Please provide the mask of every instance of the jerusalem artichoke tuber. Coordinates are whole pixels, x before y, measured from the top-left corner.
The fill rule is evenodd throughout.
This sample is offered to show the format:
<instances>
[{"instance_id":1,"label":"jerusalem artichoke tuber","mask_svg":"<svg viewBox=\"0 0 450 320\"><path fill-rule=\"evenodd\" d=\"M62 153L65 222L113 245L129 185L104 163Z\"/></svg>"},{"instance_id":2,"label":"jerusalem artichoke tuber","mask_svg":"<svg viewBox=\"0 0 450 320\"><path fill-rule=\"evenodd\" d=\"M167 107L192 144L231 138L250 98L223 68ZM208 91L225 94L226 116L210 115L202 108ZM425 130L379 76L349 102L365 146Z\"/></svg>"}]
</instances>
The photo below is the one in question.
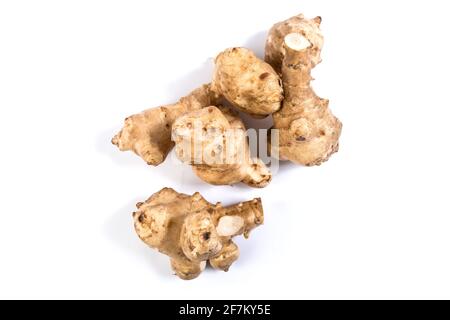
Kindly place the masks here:
<instances>
[{"instance_id":1,"label":"jerusalem artichoke tuber","mask_svg":"<svg viewBox=\"0 0 450 320\"><path fill-rule=\"evenodd\" d=\"M309 166L319 165L325 161L334 153L338 151L342 123L333 115L328 107L329 101L318 97L310 86L311 77L310 73L317 60L317 51L308 38L299 33L290 33L284 39L284 56L282 66L282 76L285 93L282 109L274 114L274 128L279 130L279 147L275 146L276 152L282 160L288 160Z\"/></svg>"},{"instance_id":2,"label":"jerusalem artichoke tuber","mask_svg":"<svg viewBox=\"0 0 450 320\"><path fill-rule=\"evenodd\" d=\"M245 126L236 113L225 107L218 108L210 105L210 107L188 113L176 120L172 130L172 138L176 144L175 151L177 156L182 162L191 164L196 175L206 182L217 185L231 185L242 181L248 185L261 188L267 186L271 180L271 173L262 161L258 159L252 159L248 145Z\"/></svg>"},{"instance_id":3,"label":"jerusalem artichoke tuber","mask_svg":"<svg viewBox=\"0 0 450 320\"><path fill-rule=\"evenodd\" d=\"M131 150L139 156L150 165L156 166L163 162L174 145L171 139L171 135L172 123L180 116L188 111L195 110L214 104L215 100L215 96L210 89L210 85L204 85L189 94L188 96L182 98L175 104L149 109L141 113L126 118L124 128L112 139L112 143L118 147L121 151L126 151Z\"/></svg>"},{"instance_id":4,"label":"jerusalem artichoke tuber","mask_svg":"<svg viewBox=\"0 0 450 320\"><path fill-rule=\"evenodd\" d=\"M232 241L233 237L240 235L248 236L250 231L262 224L264 220L261 199L257 199L224 208L220 203L214 205L208 202L198 193L191 196L180 194L169 188L164 188L144 202L137 204L138 211L133 214L136 232L142 241L152 248L156 249L171 258L171 265L177 276L185 280L195 279L205 269L207 260L216 269L228 271L230 267L239 257L239 250L236 244Z\"/></svg>"}]
</instances>

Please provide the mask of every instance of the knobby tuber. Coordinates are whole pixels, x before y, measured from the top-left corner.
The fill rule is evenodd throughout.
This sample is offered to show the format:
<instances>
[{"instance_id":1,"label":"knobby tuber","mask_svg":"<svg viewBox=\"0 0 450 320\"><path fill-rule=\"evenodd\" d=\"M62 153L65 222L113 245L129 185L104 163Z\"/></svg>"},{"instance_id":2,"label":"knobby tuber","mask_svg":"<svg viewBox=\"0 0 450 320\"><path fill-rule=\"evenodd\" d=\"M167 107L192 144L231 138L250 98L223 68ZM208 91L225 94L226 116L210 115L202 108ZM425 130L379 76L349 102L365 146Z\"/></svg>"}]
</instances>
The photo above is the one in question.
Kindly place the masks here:
<instances>
[{"instance_id":1,"label":"knobby tuber","mask_svg":"<svg viewBox=\"0 0 450 320\"><path fill-rule=\"evenodd\" d=\"M311 87L311 70L320 60L320 49L322 45L322 37L319 29L320 19L306 20L300 15L277 25L273 28L269 37L267 46L269 51L266 55L276 68L278 61L278 53L282 52L282 59L281 70L285 96L280 110L273 114L274 128L278 129L279 145L273 146L274 154L282 160L287 160L308 166L319 165L325 161L334 153L338 151L342 124L331 112L328 106L330 101L318 97ZM281 51L273 51L273 43L279 42L278 37L286 30L292 29L299 31L285 35Z\"/></svg>"},{"instance_id":2,"label":"knobby tuber","mask_svg":"<svg viewBox=\"0 0 450 320\"><path fill-rule=\"evenodd\" d=\"M169 188L164 188L144 202L137 204L138 211L133 214L136 232L142 241L152 248L156 249L170 257L171 265L177 276L185 280L195 279L205 268L208 261L213 268L228 271L230 267L239 257L239 248L231 239L236 236L243 235L248 238L250 231L262 224L264 220L262 205L260 198L227 207L223 207L219 202L215 205L208 203L198 192L191 196L179 193Z\"/></svg>"},{"instance_id":3,"label":"knobby tuber","mask_svg":"<svg viewBox=\"0 0 450 320\"><path fill-rule=\"evenodd\" d=\"M244 112L258 118L263 118L275 112L280 109L283 98L283 91L280 78L270 65L257 57L253 52L245 48L231 48L224 51L218 55L215 61L215 67L211 89L219 95L221 95L234 106Z\"/></svg>"},{"instance_id":4,"label":"knobby tuber","mask_svg":"<svg viewBox=\"0 0 450 320\"><path fill-rule=\"evenodd\" d=\"M210 91L210 85L204 85L195 90L187 96L182 98L175 104L149 109L138 114L126 118L123 129L112 139L112 143L118 147L121 151L126 151L131 150L139 156L150 165L156 166L162 163L174 145L171 139L172 124L178 117L189 111L196 110L215 104L216 96Z\"/></svg>"},{"instance_id":5,"label":"knobby tuber","mask_svg":"<svg viewBox=\"0 0 450 320\"><path fill-rule=\"evenodd\" d=\"M173 125L172 138L176 144L175 151L177 156L182 162L191 164L197 176L208 183L218 185L228 185L243 182L250 186L262 188L268 185L272 176L269 170L259 158L252 159L250 154L245 127L237 113L226 107L218 107L211 106L200 110L190 112L177 119Z\"/></svg>"}]
</instances>

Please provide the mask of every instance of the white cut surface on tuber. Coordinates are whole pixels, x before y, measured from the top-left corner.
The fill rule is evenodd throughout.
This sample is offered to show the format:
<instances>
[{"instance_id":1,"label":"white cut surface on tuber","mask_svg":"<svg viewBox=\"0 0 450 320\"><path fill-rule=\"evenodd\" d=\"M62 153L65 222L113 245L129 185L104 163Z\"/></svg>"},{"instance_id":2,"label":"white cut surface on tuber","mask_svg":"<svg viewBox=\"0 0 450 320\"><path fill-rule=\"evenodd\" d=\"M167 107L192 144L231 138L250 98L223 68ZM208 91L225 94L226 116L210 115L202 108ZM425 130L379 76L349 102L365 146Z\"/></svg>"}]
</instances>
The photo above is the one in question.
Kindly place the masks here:
<instances>
[{"instance_id":1,"label":"white cut surface on tuber","mask_svg":"<svg viewBox=\"0 0 450 320\"><path fill-rule=\"evenodd\" d=\"M163 162L174 145L171 139L171 131L173 122L179 117L189 111L196 110L215 104L216 100L216 96L210 91L210 85L204 85L189 94L188 96L182 98L175 104L163 106L146 110L139 114L133 115L125 119L125 124L121 131L112 139L112 143L118 147L120 151L132 151L143 159L149 165L157 166Z\"/></svg>"},{"instance_id":2,"label":"white cut surface on tuber","mask_svg":"<svg viewBox=\"0 0 450 320\"><path fill-rule=\"evenodd\" d=\"M323 38L320 31L321 18L307 20L302 14L275 25L269 34L266 47L266 60L271 61L275 68L280 68L285 94L281 109L273 114L274 124L274 129L278 129L279 145L272 146L273 155L282 160L287 160L308 166L319 165L328 160L331 155L338 151L342 124L332 113L329 108L329 101L317 96L311 86L311 71L320 60L320 53L323 43ZM280 44L280 49L275 47L275 43ZM279 43L281 35L284 43ZM294 31L286 34L287 31Z\"/></svg>"},{"instance_id":3,"label":"white cut surface on tuber","mask_svg":"<svg viewBox=\"0 0 450 320\"><path fill-rule=\"evenodd\" d=\"M283 89L281 85L280 77L270 65L257 57L251 50L244 48L229 48L218 55L215 61L216 65L211 86L211 90L218 95L222 96L236 108L257 118L263 118L280 109L283 98Z\"/></svg>"},{"instance_id":4,"label":"white cut surface on tuber","mask_svg":"<svg viewBox=\"0 0 450 320\"><path fill-rule=\"evenodd\" d=\"M225 237L233 236L239 232L243 227L245 222L244 221L241 217L237 216L226 216L221 218L220 217L219 223L217 227L217 232L219 236L227 236Z\"/></svg>"}]
</instances>

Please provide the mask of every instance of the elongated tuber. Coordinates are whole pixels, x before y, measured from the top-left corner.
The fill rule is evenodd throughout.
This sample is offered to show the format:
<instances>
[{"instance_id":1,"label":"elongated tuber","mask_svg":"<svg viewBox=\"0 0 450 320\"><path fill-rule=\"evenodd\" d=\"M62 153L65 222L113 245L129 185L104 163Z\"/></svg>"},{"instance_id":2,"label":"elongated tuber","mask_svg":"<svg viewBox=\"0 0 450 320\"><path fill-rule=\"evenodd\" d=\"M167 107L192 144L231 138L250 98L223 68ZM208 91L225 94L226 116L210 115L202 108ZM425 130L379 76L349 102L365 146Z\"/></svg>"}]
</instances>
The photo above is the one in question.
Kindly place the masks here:
<instances>
[{"instance_id":1,"label":"elongated tuber","mask_svg":"<svg viewBox=\"0 0 450 320\"><path fill-rule=\"evenodd\" d=\"M252 159L248 145L245 126L237 114L228 108L210 106L210 107L188 113L176 120L172 130L172 138L176 144L175 151L178 158L184 163L191 164L197 176L208 183L218 185L228 185L243 182L250 186L262 188L268 185L271 180L271 173L262 161L258 159Z\"/></svg>"},{"instance_id":2,"label":"elongated tuber","mask_svg":"<svg viewBox=\"0 0 450 320\"><path fill-rule=\"evenodd\" d=\"M209 85L204 85L195 90L187 96L182 98L175 104L149 109L139 114L128 117L122 130L112 139L112 143L118 147L121 151L126 151L131 150L139 156L150 165L156 166L163 162L174 145L171 139L171 131L173 122L180 116L189 111L196 110L206 107L215 103L215 96L211 91Z\"/></svg>"},{"instance_id":3,"label":"elongated tuber","mask_svg":"<svg viewBox=\"0 0 450 320\"><path fill-rule=\"evenodd\" d=\"M215 69L211 89L219 95L221 95L234 106L242 111L259 118L264 117L276 111L280 108L283 97L283 91L279 77L272 67L259 58L251 51L245 48L231 48L224 51L218 55L215 61Z\"/></svg>"},{"instance_id":4,"label":"elongated tuber","mask_svg":"<svg viewBox=\"0 0 450 320\"><path fill-rule=\"evenodd\" d=\"M316 51L309 39L299 33L287 34L284 40L284 56L282 66L282 76L285 93L282 109L274 114L274 128L279 130L279 146L276 152L282 160L288 160L309 166L319 165L325 161L334 153L338 151L342 123L333 115L328 107L329 101L318 97L311 87L311 69L315 66Z\"/></svg>"},{"instance_id":5,"label":"elongated tuber","mask_svg":"<svg viewBox=\"0 0 450 320\"><path fill-rule=\"evenodd\" d=\"M169 188L164 188L144 202L137 204L138 211L133 214L136 232L142 241L152 248L156 249L170 257L172 267L178 277L185 280L195 279L205 269L207 261L216 269L228 271L230 267L239 257L239 248L231 239L236 236L243 235L248 238L250 231L262 224L264 219L261 200L257 199L224 208L220 203L214 205L208 202L198 193L191 196L179 193Z\"/></svg>"}]
</instances>

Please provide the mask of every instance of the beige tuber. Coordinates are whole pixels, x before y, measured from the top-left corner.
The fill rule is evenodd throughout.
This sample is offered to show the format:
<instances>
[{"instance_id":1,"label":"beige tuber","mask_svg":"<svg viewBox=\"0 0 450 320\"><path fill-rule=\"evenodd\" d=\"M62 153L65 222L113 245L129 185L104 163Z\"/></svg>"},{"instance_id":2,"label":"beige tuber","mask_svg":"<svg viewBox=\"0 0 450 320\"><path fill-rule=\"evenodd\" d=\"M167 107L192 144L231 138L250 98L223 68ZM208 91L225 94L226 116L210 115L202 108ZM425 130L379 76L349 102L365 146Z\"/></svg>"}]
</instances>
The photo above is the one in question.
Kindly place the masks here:
<instances>
[{"instance_id":1,"label":"beige tuber","mask_svg":"<svg viewBox=\"0 0 450 320\"><path fill-rule=\"evenodd\" d=\"M258 118L263 118L275 112L280 109L283 98L283 91L280 78L270 65L257 57L252 51L245 48L231 48L224 51L217 56L215 63L216 64L211 87L211 90L222 96L234 106L240 110Z\"/></svg>"},{"instance_id":2,"label":"beige tuber","mask_svg":"<svg viewBox=\"0 0 450 320\"><path fill-rule=\"evenodd\" d=\"M123 129L112 139L112 143L118 147L121 151L126 151L131 150L139 156L150 165L156 166L162 163L174 145L171 139L172 124L178 117L191 110L197 110L215 104L215 96L210 90L210 85L204 85L195 90L187 96L182 98L175 104L149 109L138 114L126 118Z\"/></svg>"},{"instance_id":3,"label":"beige tuber","mask_svg":"<svg viewBox=\"0 0 450 320\"><path fill-rule=\"evenodd\" d=\"M144 202L137 204L138 211L133 214L136 232L142 241L152 248L156 249L170 257L172 267L177 276L185 280L190 280L198 277L205 268L208 261L213 268L228 271L230 267L239 257L239 250L232 238L239 235L243 235L248 238L250 231L263 223L264 218L261 200L257 199L224 208L220 203L214 205L208 202L198 193L191 196L179 193L169 188L164 188Z\"/></svg>"},{"instance_id":4,"label":"beige tuber","mask_svg":"<svg viewBox=\"0 0 450 320\"><path fill-rule=\"evenodd\" d=\"M266 58L277 70L281 71L285 97L280 110L273 114L274 124L274 129L278 129L279 141L279 146L272 146L272 152L282 160L287 160L308 166L319 165L325 161L334 153L338 151L342 124L331 112L328 106L330 101L318 97L311 87L311 70L321 61L320 54L323 43L323 38L319 27L322 19L318 17L311 20L305 19L302 14L274 25L269 34L266 46Z\"/></svg>"},{"instance_id":5,"label":"beige tuber","mask_svg":"<svg viewBox=\"0 0 450 320\"><path fill-rule=\"evenodd\" d=\"M228 185L243 182L250 186L261 188L268 185L272 176L269 170L261 160L251 158L245 127L237 113L226 107L218 107L210 106L210 107L188 113L177 119L173 125L172 132L172 139L176 144L175 151L178 158L184 163L191 164L197 176L208 183L218 185Z\"/></svg>"}]
</instances>

